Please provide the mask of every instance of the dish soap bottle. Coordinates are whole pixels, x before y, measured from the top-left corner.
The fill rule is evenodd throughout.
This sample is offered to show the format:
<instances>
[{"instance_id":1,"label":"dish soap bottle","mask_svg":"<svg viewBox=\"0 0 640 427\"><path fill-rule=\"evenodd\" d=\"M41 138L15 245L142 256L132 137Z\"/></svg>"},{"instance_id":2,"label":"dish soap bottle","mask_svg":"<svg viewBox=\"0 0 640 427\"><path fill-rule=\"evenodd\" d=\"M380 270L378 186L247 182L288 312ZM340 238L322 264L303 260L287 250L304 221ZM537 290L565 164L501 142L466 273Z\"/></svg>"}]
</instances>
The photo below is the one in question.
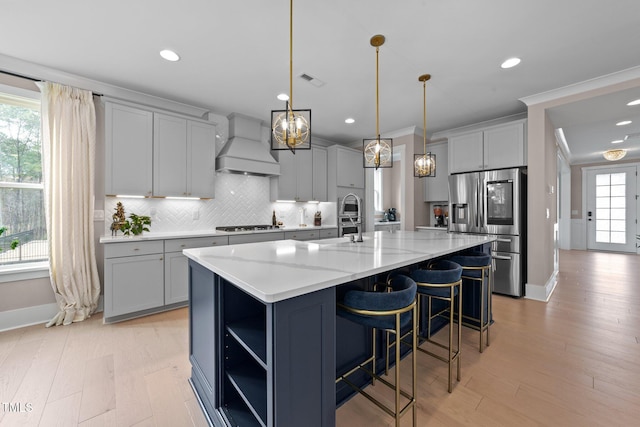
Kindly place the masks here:
<instances>
[{"instance_id":1,"label":"dish soap bottle","mask_svg":"<svg viewBox=\"0 0 640 427\"><path fill-rule=\"evenodd\" d=\"M272 219L272 226L277 226L277 221L276 217L275 210L273 210Z\"/></svg>"}]
</instances>

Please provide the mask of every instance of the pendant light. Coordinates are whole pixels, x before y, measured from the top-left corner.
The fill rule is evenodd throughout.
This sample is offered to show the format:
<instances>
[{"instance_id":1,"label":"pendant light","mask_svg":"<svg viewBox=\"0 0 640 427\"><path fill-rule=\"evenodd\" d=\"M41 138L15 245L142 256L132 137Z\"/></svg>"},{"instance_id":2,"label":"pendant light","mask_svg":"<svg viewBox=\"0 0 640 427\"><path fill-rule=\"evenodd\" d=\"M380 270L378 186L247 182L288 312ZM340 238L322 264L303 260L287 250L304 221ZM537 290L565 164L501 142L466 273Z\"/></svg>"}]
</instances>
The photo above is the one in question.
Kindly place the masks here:
<instances>
[{"instance_id":1,"label":"pendant light","mask_svg":"<svg viewBox=\"0 0 640 427\"><path fill-rule=\"evenodd\" d=\"M379 130L379 79L378 75L379 61L379 47L384 44L386 38L382 35L374 35L369 42L376 48L376 139L363 139L363 166L366 168L389 168L393 166L393 142L391 138L381 138Z\"/></svg>"},{"instance_id":2,"label":"pendant light","mask_svg":"<svg viewBox=\"0 0 640 427\"><path fill-rule=\"evenodd\" d=\"M418 80L423 83L423 130L424 154L418 154L414 155L414 177L422 178L425 177L435 177L436 171L435 156L436 155L426 151L426 134L427 136L426 127L426 83L431 77L430 73L419 76Z\"/></svg>"},{"instance_id":3,"label":"pendant light","mask_svg":"<svg viewBox=\"0 0 640 427\"><path fill-rule=\"evenodd\" d=\"M311 148L311 110L293 109L293 0L290 0L290 27L289 38L290 42L289 49L290 56L289 67L289 90L288 99L285 106L285 110L272 110L271 115L271 150L290 150L294 155L296 150L304 149L307 150Z\"/></svg>"}]
</instances>

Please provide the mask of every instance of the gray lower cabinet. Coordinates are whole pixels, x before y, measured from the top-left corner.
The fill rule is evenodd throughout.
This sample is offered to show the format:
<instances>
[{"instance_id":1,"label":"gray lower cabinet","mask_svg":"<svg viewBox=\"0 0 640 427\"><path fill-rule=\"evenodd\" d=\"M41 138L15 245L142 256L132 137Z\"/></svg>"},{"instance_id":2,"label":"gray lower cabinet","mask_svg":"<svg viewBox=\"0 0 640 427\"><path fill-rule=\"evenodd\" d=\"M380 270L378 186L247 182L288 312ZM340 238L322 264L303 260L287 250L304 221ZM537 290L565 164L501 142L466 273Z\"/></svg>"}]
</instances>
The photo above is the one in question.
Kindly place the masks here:
<instances>
[{"instance_id":1,"label":"gray lower cabinet","mask_svg":"<svg viewBox=\"0 0 640 427\"><path fill-rule=\"evenodd\" d=\"M335 328L335 293L333 288L274 303L265 303L254 298L231 283L195 262L190 261L190 359L192 366L191 382L203 407L214 426L260 426L264 427L291 426L329 427L335 425L335 345L332 335Z\"/></svg>"},{"instance_id":2,"label":"gray lower cabinet","mask_svg":"<svg viewBox=\"0 0 640 427\"><path fill-rule=\"evenodd\" d=\"M303 230L289 231L285 231L285 235L284 238L287 239L298 240L302 241L307 240L315 240L320 239L320 234L318 229L313 230Z\"/></svg>"},{"instance_id":3,"label":"gray lower cabinet","mask_svg":"<svg viewBox=\"0 0 640 427\"><path fill-rule=\"evenodd\" d=\"M228 245L228 236L213 236L211 237L204 237L177 239L165 240L164 247L165 255L164 268L165 304L171 304L184 302L188 301L188 258L181 253L185 249Z\"/></svg>"},{"instance_id":4,"label":"gray lower cabinet","mask_svg":"<svg viewBox=\"0 0 640 427\"><path fill-rule=\"evenodd\" d=\"M104 280L104 319L106 323L119 321L164 310L185 306L188 302L188 259L182 253L183 249L221 245L228 245L228 236L213 236L207 237L111 243L105 245Z\"/></svg>"},{"instance_id":5,"label":"gray lower cabinet","mask_svg":"<svg viewBox=\"0 0 640 427\"><path fill-rule=\"evenodd\" d=\"M336 228L329 228L327 229L321 229L320 232L320 239L322 239L333 238L338 237L338 229Z\"/></svg>"},{"instance_id":6,"label":"gray lower cabinet","mask_svg":"<svg viewBox=\"0 0 640 427\"><path fill-rule=\"evenodd\" d=\"M252 243L268 241L283 240L285 237L285 233L280 231L276 232L254 233L244 234L229 235L229 245L237 244Z\"/></svg>"},{"instance_id":7,"label":"gray lower cabinet","mask_svg":"<svg viewBox=\"0 0 640 427\"><path fill-rule=\"evenodd\" d=\"M164 303L164 264L163 241L156 241L108 244L105 248L105 255L104 274L105 278L104 299L104 317L105 321L127 314L162 307Z\"/></svg>"}]
</instances>

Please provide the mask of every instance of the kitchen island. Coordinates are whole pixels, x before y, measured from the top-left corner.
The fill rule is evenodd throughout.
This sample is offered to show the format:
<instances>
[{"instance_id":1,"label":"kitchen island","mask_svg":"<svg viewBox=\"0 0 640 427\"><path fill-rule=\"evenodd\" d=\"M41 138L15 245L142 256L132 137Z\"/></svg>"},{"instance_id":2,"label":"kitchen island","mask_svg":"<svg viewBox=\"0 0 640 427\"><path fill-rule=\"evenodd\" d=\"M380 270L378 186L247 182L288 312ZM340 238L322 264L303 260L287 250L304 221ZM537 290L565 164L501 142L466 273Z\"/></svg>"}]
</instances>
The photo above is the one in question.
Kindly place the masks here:
<instances>
[{"instance_id":1,"label":"kitchen island","mask_svg":"<svg viewBox=\"0 0 640 427\"><path fill-rule=\"evenodd\" d=\"M374 281L388 272L491 242L493 238L488 236L452 235L442 232L364 232L364 242L352 243L346 238L301 242L291 240L184 250L189 260L190 341L191 384L210 423L215 426L238 425L277 426L335 426L336 400L342 400L334 380L344 365L362 357L370 344L370 334L358 326L336 316L336 300L344 286Z\"/></svg>"}]
</instances>

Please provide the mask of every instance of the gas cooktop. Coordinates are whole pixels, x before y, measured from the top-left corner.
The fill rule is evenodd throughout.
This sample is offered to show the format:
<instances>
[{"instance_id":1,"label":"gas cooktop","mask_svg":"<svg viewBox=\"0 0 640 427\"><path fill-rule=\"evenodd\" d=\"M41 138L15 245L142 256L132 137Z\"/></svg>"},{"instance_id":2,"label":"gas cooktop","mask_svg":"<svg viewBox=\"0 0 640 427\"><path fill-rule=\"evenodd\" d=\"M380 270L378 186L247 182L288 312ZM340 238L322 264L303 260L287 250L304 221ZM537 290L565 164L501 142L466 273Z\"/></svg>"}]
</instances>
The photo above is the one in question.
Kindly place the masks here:
<instances>
[{"instance_id":1,"label":"gas cooktop","mask_svg":"<svg viewBox=\"0 0 640 427\"><path fill-rule=\"evenodd\" d=\"M239 232L256 231L271 230L278 229L278 226L268 225L243 225L241 226L224 226L216 227L216 230L228 232Z\"/></svg>"}]
</instances>

